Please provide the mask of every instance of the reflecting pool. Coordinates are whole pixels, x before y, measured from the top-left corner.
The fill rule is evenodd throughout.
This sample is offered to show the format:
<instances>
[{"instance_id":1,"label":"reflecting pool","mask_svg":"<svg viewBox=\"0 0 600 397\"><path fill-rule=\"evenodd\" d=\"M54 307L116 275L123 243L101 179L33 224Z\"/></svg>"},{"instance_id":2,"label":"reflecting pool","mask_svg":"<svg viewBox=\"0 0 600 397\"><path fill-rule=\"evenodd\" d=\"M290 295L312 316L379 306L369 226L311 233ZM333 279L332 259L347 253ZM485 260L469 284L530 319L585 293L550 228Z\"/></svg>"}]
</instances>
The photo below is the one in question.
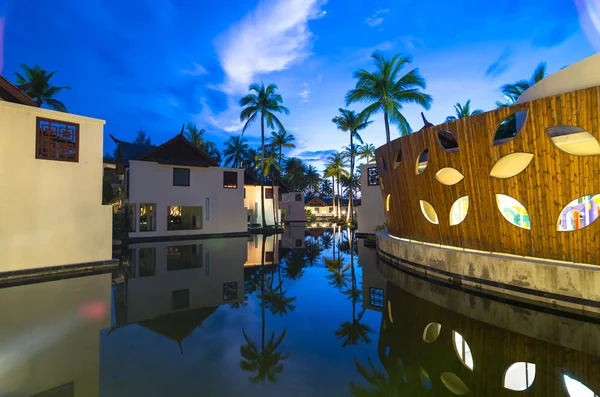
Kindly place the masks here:
<instances>
[{"instance_id":1,"label":"reflecting pool","mask_svg":"<svg viewBox=\"0 0 600 397\"><path fill-rule=\"evenodd\" d=\"M0 396L441 396L467 395L480 396L593 396L600 391L600 321L588 317L506 302L499 298L467 293L456 286L434 283L399 271L377 261L375 249L368 248L347 229L289 227L279 235L134 244L123 248L122 270L117 274L103 274L0 289Z\"/></svg>"}]
</instances>

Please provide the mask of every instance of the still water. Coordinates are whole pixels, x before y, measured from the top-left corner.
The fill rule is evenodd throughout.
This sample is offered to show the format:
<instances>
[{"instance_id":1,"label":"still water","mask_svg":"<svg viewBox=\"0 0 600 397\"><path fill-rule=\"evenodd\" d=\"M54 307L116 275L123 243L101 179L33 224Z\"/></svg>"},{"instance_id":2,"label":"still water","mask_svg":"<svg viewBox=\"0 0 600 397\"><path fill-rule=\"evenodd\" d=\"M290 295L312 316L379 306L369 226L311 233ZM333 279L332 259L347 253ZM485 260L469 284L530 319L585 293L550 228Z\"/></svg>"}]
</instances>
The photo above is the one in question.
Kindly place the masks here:
<instances>
[{"instance_id":1,"label":"still water","mask_svg":"<svg viewBox=\"0 0 600 397\"><path fill-rule=\"evenodd\" d=\"M364 246L364 241L353 238L347 230L292 228L277 236L135 244L126 249L122 273L103 274L0 289L0 396L395 396L568 396L594 397L600 390L600 326L595 319L500 300L408 275L377 261L375 250Z\"/></svg>"}]
</instances>

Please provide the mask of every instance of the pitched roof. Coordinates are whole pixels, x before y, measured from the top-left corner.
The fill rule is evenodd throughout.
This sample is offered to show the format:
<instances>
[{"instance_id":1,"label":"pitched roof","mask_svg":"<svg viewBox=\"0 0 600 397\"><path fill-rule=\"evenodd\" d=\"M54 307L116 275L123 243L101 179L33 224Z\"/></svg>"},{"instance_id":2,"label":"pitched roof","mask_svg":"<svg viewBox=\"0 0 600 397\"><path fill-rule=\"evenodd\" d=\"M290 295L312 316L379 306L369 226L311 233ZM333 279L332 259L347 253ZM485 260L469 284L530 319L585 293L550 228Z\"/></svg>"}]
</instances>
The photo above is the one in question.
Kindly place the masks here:
<instances>
[{"instance_id":1,"label":"pitched roof","mask_svg":"<svg viewBox=\"0 0 600 397\"><path fill-rule=\"evenodd\" d=\"M202 149L195 146L180 133L170 140L137 157L136 160L145 161L153 161L162 164L166 164L207 167L211 166L215 167L219 167L219 163L212 158Z\"/></svg>"},{"instance_id":2,"label":"pitched roof","mask_svg":"<svg viewBox=\"0 0 600 397\"><path fill-rule=\"evenodd\" d=\"M116 159L117 163L121 163L125 167L129 167L129 161L136 159L145 153L156 147L155 145L151 145L135 144L119 140L110 134L109 135L112 140L118 145L120 157Z\"/></svg>"},{"instance_id":3,"label":"pitched roof","mask_svg":"<svg viewBox=\"0 0 600 397\"><path fill-rule=\"evenodd\" d=\"M0 98L5 101L19 104L31 106L38 107L35 101L17 87L11 83L6 79L0 75Z\"/></svg>"},{"instance_id":4,"label":"pitched roof","mask_svg":"<svg viewBox=\"0 0 600 397\"><path fill-rule=\"evenodd\" d=\"M306 206L317 207L323 206L327 206L327 204L321 199L316 197L312 199L305 204Z\"/></svg>"}]
</instances>

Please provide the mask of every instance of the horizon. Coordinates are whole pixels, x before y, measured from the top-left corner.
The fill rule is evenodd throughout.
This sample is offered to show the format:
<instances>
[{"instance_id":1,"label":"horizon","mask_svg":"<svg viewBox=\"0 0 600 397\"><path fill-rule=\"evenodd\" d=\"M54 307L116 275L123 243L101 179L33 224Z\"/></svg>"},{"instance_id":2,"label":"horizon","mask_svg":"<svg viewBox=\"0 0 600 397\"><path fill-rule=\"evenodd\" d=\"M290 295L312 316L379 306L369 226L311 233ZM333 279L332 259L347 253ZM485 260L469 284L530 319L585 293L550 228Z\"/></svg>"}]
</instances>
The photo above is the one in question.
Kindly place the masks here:
<instances>
[{"instance_id":1,"label":"horizon","mask_svg":"<svg viewBox=\"0 0 600 397\"><path fill-rule=\"evenodd\" d=\"M291 114L280 118L286 129L296 137L296 148L284 151L288 157L297 157L322 171L325 156L348 145L348 137L330 121L345 104L344 94L354 87L353 71L361 68L373 71L372 52L412 55L413 62L404 71L417 67L427 82L426 92L435 99L430 110L408 104L401 110L415 132L422 127L421 110L429 121L438 125L455 112L453 105L471 100L472 109L494 110L496 100L503 100L501 85L530 78L537 64L547 61L548 75L594 54L600 49L596 22L600 8L597 0L551 1L538 4L522 4L505 1L491 5L469 0L462 2L462 7L441 3L434 8L414 1L403 4L382 0L370 4L357 0L342 3L331 0L269 0L203 5L186 1L160 0L151 4L136 0L126 4L100 0L91 0L84 5L64 0L50 4L37 0L27 4L0 0L0 73L13 83L20 63L57 72L51 83L72 87L58 96L70 112L106 120L103 152L113 152L114 145L108 134L131 142L141 128L159 145L179 133L182 124L192 123L207 130L206 138L216 142L222 152L224 140L241 133L239 100L247 91L248 85L255 82L276 83ZM386 142L381 113L372 117L373 124L360 133L364 141L379 146ZM244 133L251 146L260 145L260 126L255 124ZM51 24L53 34L49 40L39 40L49 21L69 21ZM391 126L392 140L400 136L396 128ZM346 108L361 111L363 106L354 104Z\"/></svg>"}]
</instances>

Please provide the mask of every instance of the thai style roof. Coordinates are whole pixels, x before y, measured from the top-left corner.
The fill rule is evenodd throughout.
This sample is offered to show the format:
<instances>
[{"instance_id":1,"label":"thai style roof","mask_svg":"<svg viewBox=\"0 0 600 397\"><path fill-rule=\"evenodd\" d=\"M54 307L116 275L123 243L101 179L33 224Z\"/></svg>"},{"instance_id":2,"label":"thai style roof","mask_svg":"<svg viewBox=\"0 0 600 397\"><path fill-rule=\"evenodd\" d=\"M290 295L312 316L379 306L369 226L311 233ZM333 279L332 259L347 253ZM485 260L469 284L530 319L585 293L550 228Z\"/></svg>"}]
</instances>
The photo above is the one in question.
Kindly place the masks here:
<instances>
[{"instance_id":1,"label":"thai style roof","mask_svg":"<svg viewBox=\"0 0 600 397\"><path fill-rule=\"evenodd\" d=\"M11 83L6 79L0 75L0 99L8 102L31 106L38 107L35 101L26 94L20 89L16 86Z\"/></svg>"},{"instance_id":2,"label":"thai style roof","mask_svg":"<svg viewBox=\"0 0 600 397\"><path fill-rule=\"evenodd\" d=\"M314 198L313 198L304 205L314 207L329 206L321 199L316 197Z\"/></svg>"}]
</instances>

